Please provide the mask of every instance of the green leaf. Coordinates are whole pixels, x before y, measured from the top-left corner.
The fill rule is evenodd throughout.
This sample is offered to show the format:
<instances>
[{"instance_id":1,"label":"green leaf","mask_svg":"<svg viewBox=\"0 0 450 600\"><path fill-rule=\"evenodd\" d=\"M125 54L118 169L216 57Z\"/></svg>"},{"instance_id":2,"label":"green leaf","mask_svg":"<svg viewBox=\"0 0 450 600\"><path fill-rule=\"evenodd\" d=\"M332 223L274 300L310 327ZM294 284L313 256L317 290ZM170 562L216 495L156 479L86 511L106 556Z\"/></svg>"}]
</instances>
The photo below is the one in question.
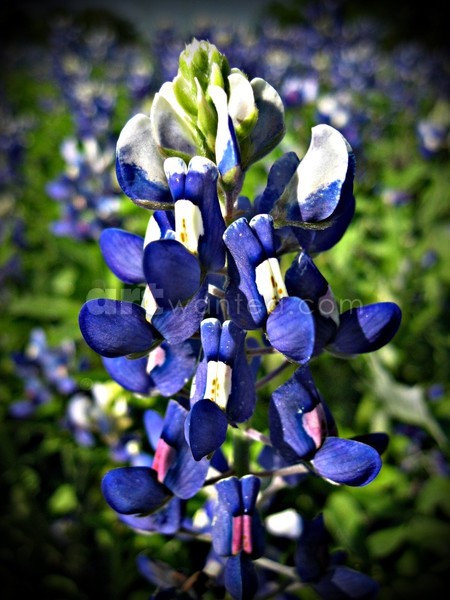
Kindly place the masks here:
<instances>
[{"instance_id":1,"label":"green leaf","mask_svg":"<svg viewBox=\"0 0 450 600\"><path fill-rule=\"evenodd\" d=\"M419 512L430 516L434 511L441 510L448 516L450 516L450 480L444 477L433 477L426 482L419 495L416 501L416 505Z\"/></svg>"},{"instance_id":2,"label":"green leaf","mask_svg":"<svg viewBox=\"0 0 450 600\"><path fill-rule=\"evenodd\" d=\"M80 303L66 298L48 296L29 295L14 299L9 308L10 313L15 316L22 316L46 320L47 319L52 320L62 318L66 319L71 315L78 314L80 307Z\"/></svg>"},{"instance_id":3,"label":"green leaf","mask_svg":"<svg viewBox=\"0 0 450 600\"><path fill-rule=\"evenodd\" d=\"M78 505L78 501L76 495L74 487L70 484L61 484L56 490L49 499L49 508L52 513L61 514L65 514L76 509Z\"/></svg>"},{"instance_id":4,"label":"green leaf","mask_svg":"<svg viewBox=\"0 0 450 600\"><path fill-rule=\"evenodd\" d=\"M407 534L405 525L402 525L377 531L368 536L367 541L368 548L371 555L376 558L383 558L389 555L398 549L405 541L407 537Z\"/></svg>"},{"instance_id":5,"label":"green leaf","mask_svg":"<svg viewBox=\"0 0 450 600\"><path fill-rule=\"evenodd\" d=\"M434 438L438 444L444 446L447 442L446 436L437 421L432 414L427 405L425 390L420 385L410 386L399 383L393 379L389 372L384 368L378 358L371 355L369 358L369 362L372 372L372 380L370 383L372 391L383 405L385 411L392 417L409 424L420 426L427 430Z\"/></svg>"},{"instance_id":6,"label":"green leaf","mask_svg":"<svg viewBox=\"0 0 450 600\"><path fill-rule=\"evenodd\" d=\"M450 524L437 519L421 516L417 516L412 519L408 525L407 530L408 539L415 544L419 546L432 551L439 555L448 555L448 544L450 537Z\"/></svg>"},{"instance_id":7,"label":"green leaf","mask_svg":"<svg viewBox=\"0 0 450 600\"><path fill-rule=\"evenodd\" d=\"M367 554L364 542L365 537L366 517L361 505L354 499L349 491L342 489L333 493L329 498L326 506L324 510L324 517L327 528L334 536L338 542L345 548L357 554L363 558Z\"/></svg>"}]
</instances>

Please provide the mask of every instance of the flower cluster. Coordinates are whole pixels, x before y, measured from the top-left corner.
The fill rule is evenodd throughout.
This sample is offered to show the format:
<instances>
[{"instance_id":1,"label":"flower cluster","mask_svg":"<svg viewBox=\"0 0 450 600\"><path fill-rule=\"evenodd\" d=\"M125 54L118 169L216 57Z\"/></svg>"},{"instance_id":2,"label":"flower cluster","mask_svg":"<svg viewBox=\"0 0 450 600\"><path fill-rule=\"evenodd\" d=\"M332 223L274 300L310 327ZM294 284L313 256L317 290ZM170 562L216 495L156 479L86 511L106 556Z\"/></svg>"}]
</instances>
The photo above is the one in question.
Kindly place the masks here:
<instances>
[{"instance_id":1,"label":"flower cluster","mask_svg":"<svg viewBox=\"0 0 450 600\"><path fill-rule=\"evenodd\" d=\"M265 536L260 510L264 509L262 478L280 475L288 486L308 474L339 485L364 486L377 477L387 440L383 433L362 435L352 439L341 437L331 412L313 379L309 363L325 353L347 358L379 349L391 340L400 325L401 311L394 302L380 302L343 311L316 262L317 255L333 247L342 238L356 210L353 189L355 159L351 146L339 131L324 123L313 127L310 146L301 161L294 152L285 153L271 166L265 190L252 201L240 194L248 168L277 147L285 132L283 103L276 90L260 77L249 80L242 71L230 67L224 55L209 42L194 40L180 56L178 74L155 95L149 116L138 114L125 124L117 143L117 177L122 190L138 205L150 211L145 237L117 228L104 229L99 244L107 265L123 283L139 288L139 300L89 299L80 310L79 324L86 343L102 357L109 375L124 388L142 396L159 395L168 398L164 418L153 410L145 412L145 428L155 453L146 460L107 472L101 487L106 500L128 525L140 531L180 532L189 529L191 535L208 536L224 587L233 598L252 598L265 577L257 568L264 564ZM340 567L329 568L313 555L321 550L322 531L298 542L297 575L326 597L333 585L356 589L354 597L372 594L374 583L365 576ZM266 432L257 432L249 426L259 402L257 390L288 366L296 368L289 378L271 394ZM201 490L212 490L209 523L201 529L186 524L186 502ZM242 440L256 439L264 445L258 463L266 469L257 473L249 468L248 446ZM267 374L266 355L279 360L275 371ZM232 462L225 457L232 439L236 447Z\"/></svg>"}]
</instances>

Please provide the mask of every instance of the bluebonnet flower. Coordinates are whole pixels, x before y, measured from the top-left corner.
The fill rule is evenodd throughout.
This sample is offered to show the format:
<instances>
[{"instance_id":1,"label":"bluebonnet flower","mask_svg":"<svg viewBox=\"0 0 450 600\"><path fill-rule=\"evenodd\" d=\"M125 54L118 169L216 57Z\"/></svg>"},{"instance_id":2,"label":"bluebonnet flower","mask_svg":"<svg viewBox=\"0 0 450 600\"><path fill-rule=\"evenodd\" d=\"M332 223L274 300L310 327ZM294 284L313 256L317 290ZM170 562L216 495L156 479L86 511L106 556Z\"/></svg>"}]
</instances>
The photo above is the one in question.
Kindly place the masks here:
<instances>
[{"instance_id":1,"label":"bluebonnet flower","mask_svg":"<svg viewBox=\"0 0 450 600\"><path fill-rule=\"evenodd\" d=\"M76 391L68 400L64 424L73 434L76 441L81 445L91 447L101 442L110 449L112 458L116 456L118 446L123 443L124 434L132 425L132 412L127 398L123 390L113 381L104 383L94 382L89 391Z\"/></svg>"},{"instance_id":2,"label":"bluebonnet flower","mask_svg":"<svg viewBox=\"0 0 450 600\"><path fill-rule=\"evenodd\" d=\"M419 141L419 145L422 155L427 158L431 158L438 155L443 152L449 150L450 144L450 124L449 107L445 105L438 105L430 116L422 119L418 122L416 129L417 136Z\"/></svg>"},{"instance_id":3,"label":"bluebonnet flower","mask_svg":"<svg viewBox=\"0 0 450 600\"><path fill-rule=\"evenodd\" d=\"M214 161L219 170L221 187L232 197L229 203L233 204L242 185L243 174L251 164L264 156L279 143L285 132L283 105L277 92L264 79L256 78L251 81L238 69L230 69L227 60L212 44L194 39L181 55L179 71L173 81L164 83L152 102L150 117L137 113L123 128L117 144L117 176L123 191L138 204L149 208L166 209L172 204L167 184L164 179L163 159L172 156L178 156L187 162L195 155L204 156Z\"/></svg>"},{"instance_id":4,"label":"bluebonnet flower","mask_svg":"<svg viewBox=\"0 0 450 600\"><path fill-rule=\"evenodd\" d=\"M250 474L241 478L233 477L225 479L216 484L216 488L218 496L212 526L212 542L215 552L220 556L228 557L225 568L225 586L233 598L240 599L253 597L258 587L256 571L252 561L262 555L264 551L264 528L255 505L260 487L260 479Z\"/></svg>"},{"instance_id":5,"label":"bluebonnet flower","mask_svg":"<svg viewBox=\"0 0 450 600\"><path fill-rule=\"evenodd\" d=\"M272 394L269 411L270 436L273 447L290 465L302 461L310 461L314 473L334 483L355 486L366 485L375 478L381 467L380 453L387 446L384 434L363 437L357 440L338 438L335 422L313 380L308 366L303 366L296 370L290 379L283 384Z\"/></svg>"},{"instance_id":6,"label":"bluebonnet flower","mask_svg":"<svg viewBox=\"0 0 450 600\"><path fill-rule=\"evenodd\" d=\"M102 491L108 504L117 512L122 515L134 515L143 517L154 512L163 506L175 495L179 498L186 499L194 496L203 485L210 462L205 458L199 461L195 461L184 436L184 422L188 411L175 400L169 400L163 425L151 466L141 466L119 467L108 472L104 477L102 483ZM152 420L152 413L147 413L146 420Z\"/></svg>"},{"instance_id":7,"label":"bluebonnet flower","mask_svg":"<svg viewBox=\"0 0 450 600\"><path fill-rule=\"evenodd\" d=\"M102 149L95 138L84 138L79 142L73 138L67 138L62 145L61 154L65 161L65 171L55 179L49 182L46 187L47 194L61 206L61 217L51 225L54 235L70 237L77 239L97 239L104 228L121 225L121 218L119 214L121 192L116 183L114 172L114 148L110 145L105 145Z\"/></svg>"},{"instance_id":8,"label":"bluebonnet flower","mask_svg":"<svg viewBox=\"0 0 450 600\"><path fill-rule=\"evenodd\" d=\"M380 302L367 305L360 305L341 313L330 286L306 251L301 251L287 271L285 276L286 288L290 294L295 294L306 301L314 316L315 334L314 356L320 354L324 349L336 355L343 357L350 357L362 353L373 352L388 343L395 335L400 325L401 319L401 310L395 302Z\"/></svg>"},{"instance_id":9,"label":"bluebonnet flower","mask_svg":"<svg viewBox=\"0 0 450 600\"><path fill-rule=\"evenodd\" d=\"M310 311L306 303L300 298L288 295L281 273L279 262L276 253L276 244L272 217L261 214L252 218L249 223L245 218L238 219L229 226L224 235L224 240L230 254L228 265L229 280L226 291L226 297L231 318L243 328L254 329L263 328L269 342L274 348L294 361L301 363L307 362L311 356L314 342L314 325Z\"/></svg>"},{"instance_id":10,"label":"bluebonnet flower","mask_svg":"<svg viewBox=\"0 0 450 600\"><path fill-rule=\"evenodd\" d=\"M118 80L126 65L114 32L106 26L101 30L93 31L76 24L69 18L51 23L51 34L50 38L53 76L68 106L75 125L76 137L83 139L92 137L98 139L110 134L113 115L118 95Z\"/></svg>"},{"instance_id":11,"label":"bluebonnet flower","mask_svg":"<svg viewBox=\"0 0 450 600\"><path fill-rule=\"evenodd\" d=\"M311 585L323 600L343 600L350 597L361 600L369 600L377 598L379 587L375 580L364 574L342 564L343 556L338 552L330 553L329 547L330 543L330 536L326 530L322 513L311 520L304 519L302 523L302 531L299 537L295 557L295 563L296 569L302 581Z\"/></svg>"},{"instance_id":12,"label":"bluebonnet flower","mask_svg":"<svg viewBox=\"0 0 450 600\"><path fill-rule=\"evenodd\" d=\"M280 88L280 94L286 107L298 106L302 106L306 104L311 104L317 100L318 89L319 83L317 79L311 76L303 77L296 75L286 76Z\"/></svg>"},{"instance_id":13,"label":"bluebonnet flower","mask_svg":"<svg viewBox=\"0 0 450 600\"><path fill-rule=\"evenodd\" d=\"M148 239L141 245L142 238L120 231L105 232L100 245L110 268L124 281L130 283L147 283L141 306L129 301L109 300L89 300L80 311L80 328L88 344L102 356L111 358L150 351L164 339L173 344L179 344L191 337L198 329L207 307L208 291L208 272L220 270L225 261L225 249L220 238L225 226L220 210L216 187L217 169L211 161L199 156L191 160L188 169L182 160L174 158L166 162L168 177L174 199L174 230L166 229L164 238L154 240Z\"/></svg>"},{"instance_id":14,"label":"bluebonnet flower","mask_svg":"<svg viewBox=\"0 0 450 600\"><path fill-rule=\"evenodd\" d=\"M144 237L113 227L102 232L99 245L109 269L127 286L127 300L88 300L80 310L79 326L88 345L102 357L106 370L122 387L143 396L160 394L169 398L164 421L157 411L145 411L145 428L156 454L137 453L126 466L108 472L102 482L103 496L124 522L139 532L191 535L212 542L210 570L202 575L214 576L234 599L254 596L259 585L254 561L265 557L264 532L256 505L261 477L272 477L294 487L311 474L340 485L365 486L378 475L388 436L377 434L341 438L331 412L316 387L307 363L325 351L347 357L378 349L391 340L400 325L400 308L387 301L341 313L330 287L310 257L331 248L342 238L354 215L353 181L356 161L350 144L338 130L324 123L313 128L310 147L301 161L294 152L285 152L270 169L265 190L253 201L239 195L247 168L274 148L284 135L284 114L279 95L263 79L248 79L240 70L230 69L224 56L211 44L194 40L180 56L178 74L155 95L149 117L139 113L124 126L117 142L116 171L121 189L138 205L152 211ZM269 437L249 427L257 404L256 391L293 362L298 369L272 393L268 413ZM319 590L345 590L349 580L358 592L362 579L328 563L313 579ZM187 502L202 489L207 498L214 482L217 495L211 523L209 515L201 528L188 515ZM245 464L251 460L246 444L253 438L263 443L258 462L266 471L249 473ZM257 380L263 355L270 353L279 366ZM270 498L280 488L269 486L259 505L270 512ZM228 434L235 439L234 462L227 457ZM161 579L162 593L173 593L171 583ZM289 266L286 255L294 250L298 254ZM237 449L242 441L244 447L241 466ZM211 466L217 474L205 480ZM208 304L212 297L218 301L214 309ZM191 380L189 403L185 389Z\"/></svg>"},{"instance_id":15,"label":"bluebonnet flower","mask_svg":"<svg viewBox=\"0 0 450 600\"><path fill-rule=\"evenodd\" d=\"M230 320L220 323L219 319L209 318L201 322L201 339L204 356L197 369L193 383L191 395L191 409L186 421L186 433L194 458L198 460L219 448L225 440L228 425L247 421L252 415L255 407L256 397L254 386L254 377L250 366L247 361L245 351L245 332Z\"/></svg>"},{"instance_id":16,"label":"bluebonnet flower","mask_svg":"<svg viewBox=\"0 0 450 600\"><path fill-rule=\"evenodd\" d=\"M62 342L59 346L52 347L48 345L46 334L42 328L36 328L31 331L29 341L24 351L14 353L13 357L15 373L24 380L26 398L14 401L9 408L11 414L18 418L29 417L35 413L38 407L51 401L55 394L67 396L75 392L78 388L76 381L70 372L71 368L75 369L75 344L71 341Z\"/></svg>"},{"instance_id":17,"label":"bluebonnet flower","mask_svg":"<svg viewBox=\"0 0 450 600\"><path fill-rule=\"evenodd\" d=\"M353 204L353 182L355 166L354 155L350 145L342 134L333 127L324 124L313 127L311 142L307 152L292 175L287 169L286 175L290 176L279 198L275 200L271 213L277 225L291 225L295 227L315 228L324 229L346 210L348 204Z\"/></svg>"}]
</instances>

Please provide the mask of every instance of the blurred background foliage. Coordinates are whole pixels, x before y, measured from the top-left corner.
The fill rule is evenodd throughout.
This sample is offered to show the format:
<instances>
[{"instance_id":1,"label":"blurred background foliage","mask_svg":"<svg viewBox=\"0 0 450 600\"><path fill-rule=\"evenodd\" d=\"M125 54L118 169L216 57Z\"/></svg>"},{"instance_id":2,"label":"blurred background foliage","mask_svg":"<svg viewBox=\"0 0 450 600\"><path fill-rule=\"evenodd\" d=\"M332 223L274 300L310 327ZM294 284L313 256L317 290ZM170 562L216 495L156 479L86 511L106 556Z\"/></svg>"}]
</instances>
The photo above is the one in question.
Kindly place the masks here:
<instances>
[{"instance_id":1,"label":"blurred background foliage","mask_svg":"<svg viewBox=\"0 0 450 600\"><path fill-rule=\"evenodd\" d=\"M344 435L385 430L391 437L380 476L367 489L333 488L317 479L285 492L284 500L308 518L323 510L335 547L348 551L350 564L379 580L382 600L437 596L449 570L450 486L448 477L449 389L449 162L450 136L449 74L439 1L416 14L407 2L396 3L395 16L387 3L375 3L371 14L356 2L324 3L326 11L307 10L304 2L269 3L256 22L229 29L204 20L191 33L167 27L156 32L150 42L137 34L132 24L106 11L49 11L46 20L36 20L25 9L5 14L2 31L2 72L0 82L0 303L0 450L2 477L0 528L0 580L5 599L39 591L47 598L82 599L99 598L137 600L148 598L153 588L136 570L136 557L141 551L192 574L206 551L200 543L197 555L187 552L180 540L136 534L121 524L100 495L100 477L115 464L102 429L93 427L88 442L67 415L74 389L94 401L96 386L109 380L100 360L83 342L78 327L78 311L87 297L119 297L121 287L104 264L97 242L99 230L113 221L140 235L146 230L146 214L122 195L114 178L113 147L123 125L136 111L148 112L152 96L166 78L172 78L178 55L190 38L207 36L227 55L231 64L259 74L275 85L287 85L294 77L315 78L319 90L309 96L300 84L294 97L286 92L287 134L279 148L249 171L243 192L252 198L263 190L270 163L283 152L293 150L302 157L309 143L311 127L326 118L349 138L356 154L356 215L346 235L333 249L316 258L342 304L393 300L401 306L404 320L394 341L373 355L345 361L328 355L312 365L314 376ZM118 387L109 392L130 404L134 432L142 436L139 418L145 408L158 406L158 398L140 399ZM282 379L263 389L253 426L264 430L269 393ZM52 197L50 184L69 174L71 188L62 201ZM38 353L29 338L36 329L44 331L46 347ZM83 148L82 137L97 140L97 148ZM302 590L297 597L314 598L313 592ZM86 171L80 165L91 152Z\"/></svg>"}]
</instances>

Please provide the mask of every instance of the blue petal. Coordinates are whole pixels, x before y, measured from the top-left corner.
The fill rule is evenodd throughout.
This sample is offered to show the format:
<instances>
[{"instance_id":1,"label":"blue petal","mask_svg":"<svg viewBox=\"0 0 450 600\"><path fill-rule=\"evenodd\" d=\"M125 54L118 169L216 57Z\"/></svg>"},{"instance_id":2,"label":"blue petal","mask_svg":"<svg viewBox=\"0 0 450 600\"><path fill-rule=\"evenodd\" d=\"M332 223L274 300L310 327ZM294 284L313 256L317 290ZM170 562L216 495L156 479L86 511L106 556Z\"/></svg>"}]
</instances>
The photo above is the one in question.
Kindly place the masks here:
<instances>
[{"instance_id":1,"label":"blue petal","mask_svg":"<svg viewBox=\"0 0 450 600\"><path fill-rule=\"evenodd\" d=\"M380 456L376 450L370 446L357 441L333 437L328 437L321 448L317 452L311 462L319 475L336 483L352 486L363 486L368 484L376 477L380 470L382 465Z\"/></svg>"},{"instance_id":2,"label":"blue petal","mask_svg":"<svg viewBox=\"0 0 450 600\"><path fill-rule=\"evenodd\" d=\"M266 327L266 334L269 341L272 346L288 358L300 364L306 363L311 357L314 347L314 338L315 334L313 317L307 304L299 298L293 297L283 297L277 306L270 314L267 320Z\"/></svg>"},{"instance_id":3,"label":"blue petal","mask_svg":"<svg viewBox=\"0 0 450 600\"><path fill-rule=\"evenodd\" d=\"M227 320L222 325L219 350L217 360L233 365L241 358L240 352L244 352L245 348L244 344L245 340L246 332L231 321Z\"/></svg>"},{"instance_id":4,"label":"blue petal","mask_svg":"<svg viewBox=\"0 0 450 600\"><path fill-rule=\"evenodd\" d=\"M162 336L171 344L178 344L187 340L197 332L208 305L208 280L206 277L195 295L190 299L186 305L181 305L177 306L172 310L162 310L153 315L152 322L155 327Z\"/></svg>"},{"instance_id":5,"label":"blue petal","mask_svg":"<svg viewBox=\"0 0 450 600\"><path fill-rule=\"evenodd\" d=\"M328 282L319 270L308 253L303 251L298 254L289 268L286 272L285 279L286 288L290 296L297 296L303 299L312 307L316 307L320 300L327 292L329 288Z\"/></svg>"},{"instance_id":6,"label":"blue petal","mask_svg":"<svg viewBox=\"0 0 450 600\"><path fill-rule=\"evenodd\" d=\"M116 512L123 514L148 514L153 512L163 506L169 499L171 495L170 492L164 485L157 481L156 473L153 469L145 467L121 467L107 472L102 481L101 488L106 501Z\"/></svg>"},{"instance_id":7,"label":"blue petal","mask_svg":"<svg viewBox=\"0 0 450 600\"><path fill-rule=\"evenodd\" d=\"M176 449L176 458L169 468L164 480L164 484L178 497L184 499L190 498L196 494L204 483L209 466L209 461L205 458L200 459L194 458L185 438L185 422L188 411L175 401L171 399L167 409L161 434L161 438Z\"/></svg>"},{"instance_id":8,"label":"blue petal","mask_svg":"<svg viewBox=\"0 0 450 600\"><path fill-rule=\"evenodd\" d=\"M115 380L121 386L128 390L145 396L149 395L153 387L153 382L146 369L148 361L148 356L136 359L130 359L125 356L117 357L103 357L102 362L111 378Z\"/></svg>"},{"instance_id":9,"label":"blue petal","mask_svg":"<svg viewBox=\"0 0 450 600\"><path fill-rule=\"evenodd\" d=\"M251 132L248 139L249 150L242 159L243 170L247 169L249 165L259 160L277 146L284 136L285 132L284 107L281 98L275 89L263 79L258 77L251 80L251 84L254 94L255 104L258 110L258 119L255 126Z\"/></svg>"},{"instance_id":10,"label":"blue petal","mask_svg":"<svg viewBox=\"0 0 450 600\"><path fill-rule=\"evenodd\" d=\"M215 403L208 399L202 399L195 403L191 409L189 416L188 432L189 444L195 460L198 461L219 448L225 440L227 431L228 423L227 419L224 413Z\"/></svg>"},{"instance_id":11,"label":"blue petal","mask_svg":"<svg viewBox=\"0 0 450 600\"><path fill-rule=\"evenodd\" d=\"M221 473L225 473L230 470L230 466L222 450L220 448L215 451L211 459L210 464L212 468Z\"/></svg>"},{"instance_id":12,"label":"blue petal","mask_svg":"<svg viewBox=\"0 0 450 600\"><path fill-rule=\"evenodd\" d=\"M157 354L155 366L150 371L150 375L155 389L162 395L167 397L175 394L179 392L189 380L195 372L197 361L197 353L194 349L194 344L189 341L178 344L171 344L164 342L150 354L149 361L155 360L154 354Z\"/></svg>"},{"instance_id":13,"label":"blue petal","mask_svg":"<svg viewBox=\"0 0 450 600\"><path fill-rule=\"evenodd\" d=\"M340 203L351 199L354 170L354 158L353 153L348 143L339 131L328 125L321 124L312 128L312 134L311 143L305 156L301 161L282 198L276 203L272 212L276 222L286 225L295 225L300 222L313 223L324 221L334 213Z\"/></svg>"},{"instance_id":14,"label":"blue petal","mask_svg":"<svg viewBox=\"0 0 450 600\"><path fill-rule=\"evenodd\" d=\"M199 156L194 156L189 163L185 187L185 197L199 207L201 212L204 232L199 238L198 249L200 262L207 271L218 271L225 265L225 248L222 237L226 227L221 210L217 190L218 171L216 165L206 158Z\"/></svg>"},{"instance_id":15,"label":"blue petal","mask_svg":"<svg viewBox=\"0 0 450 600\"><path fill-rule=\"evenodd\" d=\"M202 346L206 361L215 361L219 360L219 349L222 330L222 326L219 320L215 318L208 318L203 320L200 326Z\"/></svg>"},{"instance_id":16,"label":"blue petal","mask_svg":"<svg viewBox=\"0 0 450 600\"><path fill-rule=\"evenodd\" d=\"M187 167L183 159L176 157L170 157L164 161L164 169L170 189L174 201L185 198L185 186Z\"/></svg>"},{"instance_id":17,"label":"blue petal","mask_svg":"<svg viewBox=\"0 0 450 600\"><path fill-rule=\"evenodd\" d=\"M172 498L167 504L152 514L144 516L130 515L121 515L121 521L139 533L157 532L164 535L173 535L180 529L182 517L182 506L181 501L177 498Z\"/></svg>"},{"instance_id":18,"label":"blue petal","mask_svg":"<svg viewBox=\"0 0 450 600\"><path fill-rule=\"evenodd\" d=\"M314 454L321 445L327 432L326 416L319 393L312 378L309 368L305 366L296 370L292 377L273 392L269 407L269 417L270 437L274 448L288 461L292 463Z\"/></svg>"},{"instance_id":19,"label":"blue petal","mask_svg":"<svg viewBox=\"0 0 450 600\"><path fill-rule=\"evenodd\" d=\"M200 286L201 271L198 259L179 242L174 240L160 240L149 243L145 248L143 266L146 280L159 307L166 309L172 309L180 303L184 303L196 293Z\"/></svg>"},{"instance_id":20,"label":"blue petal","mask_svg":"<svg viewBox=\"0 0 450 600\"><path fill-rule=\"evenodd\" d=\"M262 296L259 295L254 298L247 298L246 293L255 293L254 276L250 270L249 275L244 277L243 292L239 287L241 284L241 279L236 264L232 255L228 253L228 281L225 292L225 296L226 304L229 316L237 325L244 329L251 330L258 329L264 322L267 315L267 311Z\"/></svg>"},{"instance_id":21,"label":"blue petal","mask_svg":"<svg viewBox=\"0 0 450 600\"><path fill-rule=\"evenodd\" d=\"M255 199L255 202L258 213L269 213L273 207L275 201L279 199L288 183L294 174L300 162L295 152L288 152L274 162L269 172L266 188L262 194Z\"/></svg>"},{"instance_id":22,"label":"blue petal","mask_svg":"<svg viewBox=\"0 0 450 600\"><path fill-rule=\"evenodd\" d=\"M188 411L181 406L176 400L170 400L167 406L163 424L163 428L161 432L161 438L169 445L176 449L180 448L185 444L184 429L184 423Z\"/></svg>"},{"instance_id":23,"label":"blue petal","mask_svg":"<svg viewBox=\"0 0 450 600\"><path fill-rule=\"evenodd\" d=\"M79 316L79 327L87 344L96 352L102 356L109 357L123 356L135 353L148 352L157 341L158 333L146 319L146 314L143 308L131 302L118 301L106 299L94 299L88 301L82 306Z\"/></svg>"},{"instance_id":24,"label":"blue petal","mask_svg":"<svg viewBox=\"0 0 450 600\"><path fill-rule=\"evenodd\" d=\"M245 218L241 217L229 225L223 236L224 241L234 258L238 269L240 273L247 270L253 269L266 258L262 246L250 225Z\"/></svg>"},{"instance_id":25,"label":"blue petal","mask_svg":"<svg viewBox=\"0 0 450 600\"><path fill-rule=\"evenodd\" d=\"M295 555L295 566L303 582L313 582L319 580L328 566L323 557L328 557L329 535L326 530L324 524L323 515L321 514L311 520L303 519L303 529L296 548Z\"/></svg>"},{"instance_id":26,"label":"blue petal","mask_svg":"<svg viewBox=\"0 0 450 600\"><path fill-rule=\"evenodd\" d=\"M146 282L143 269L144 238L142 237L117 228L109 228L102 231L99 240L100 249L108 266L115 275L122 281L129 284L137 284Z\"/></svg>"},{"instance_id":27,"label":"blue petal","mask_svg":"<svg viewBox=\"0 0 450 600\"><path fill-rule=\"evenodd\" d=\"M144 412L144 425L147 437L153 449L155 450L163 428L164 420L158 412L150 409Z\"/></svg>"},{"instance_id":28,"label":"blue petal","mask_svg":"<svg viewBox=\"0 0 450 600\"><path fill-rule=\"evenodd\" d=\"M346 356L375 351L391 341L400 326L401 318L401 309L393 302L380 302L351 309L341 314L339 327L333 340L327 347L332 353L342 356Z\"/></svg>"},{"instance_id":29,"label":"blue petal","mask_svg":"<svg viewBox=\"0 0 450 600\"><path fill-rule=\"evenodd\" d=\"M163 161L153 138L150 118L142 114L138 114L127 122L118 139L116 151L116 172L119 184L123 191L128 196L136 203L147 208L164 210L173 207L173 202L165 176L163 168Z\"/></svg>"},{"instance_id":30,"label":"blue petal","mask_svg":"<svg viewBox=\"0 0 450 600\"><path fill-rule=\"evenodd\" d=\"M214 517L212 523L212 542L214 550L219 556L230 556L232 552L232 517L236 515L241 515L243 511L240 482L238 478L233 476L223 479L216 484L217 497L217 501L214 508Z\"/></svg>"},{"instance_id":31,"label":"blue petal","mask_svg":"<svg viewBox=\"0 0 450 600\"><path fill-rule=\"evenodd\" d=\"M231 321L226 321L223 326L222 338L221 339L220 358L232 366L231 382L231 391L227 403L226 411L228 419L232 423L239 423L247 421L253 414L256 403L256 397L254 376L251 368L247 361L245 350L245 332ZM234 351L234 355L228 358L226 354L232 347Z\"/></svg>"},{"instance_id":32,"label":"blue petal","mask_svg":"<svg viewBox=\"0 0 450 600\"><path fill-rule=\"evenodd\" d=\"M286 272L285 279L286 289L290 295L300 297L307 303L313 314L315 329L315 338L314 355L320 354L324 347L332 338L336 331L339 320L338 309L333 295L326 279L320 272L309 255L305 252L301 252L295 259L290 267Z\"/></svg>"},{"instance_id":33,"label":"blue petal","mask_svg":"<svg viewBox=\"0 0 450 600\"><path fill-rule=\"evenodd\" d=\"M326 600L344 600L350 598L353 600L374 600L378 597L379 587L378 583L369 576L365 574L344 566L337 566L332 569L317 583L313 586L319 595Z\"/></svg>"},{"instance_id":34,"label":"blue petal","mask_svg":"<svg viewBox=\"0 0 450 600\"><path fill-rule=\"evenodd\" d=\"M242 502L244 513L252 514L255 509L257 496L259 492L261 484L261 480L257 477L253 475L247 475L240 479L241 488Z\"/></svg>"},{"instance_id":35,"label":"blue petal","mask_svg":"<svg viewBox=\"0 0 450 600\"><path fill-rule=\"evenodd\" d=\"M251 219L249 223L250 226L253 230L259 242L262 246L264 250L265 258L276 257L276 244L275 231L273 225L273 220L271 216L266 214L258 214Z\"/></svg>"},{"instance_id":36,"label":"blue petal","mask_svg":"<svg viewBox=\"0 0 450 600\"><path fill-rule=\"evenodd\" d=\"M226 292L226 297L230 304L230 315L233 311L233 318L238 324L242 324L240 315L242 314L245 322L250 318L254 323L253 328L260 327L267 317L267 312L264 300L257 288L255 272L256 266L263 262L266 258L263 248L251 227L245 218L240 218L231 224L224 233L223 239L231 254L229 258L229 274L230 280ZM245 299L243 303L238 301Z\"/></svg>"},{"instance_id":37,"label":"blue petal","mask_svg":"<svg viewBox=\"0 0 450 600\"><path fill-rule=\"evenodd\" d=\"M353 194L347 194L340 202L336 210L333 214L333 220L329 227L322 229L304 229L300 226L291 228L292 232L298 241L300 246L312 254L317 254L328 250L338 243L343 236L351 222L355 213L355 199Z\"/></svg>"},{"instance_id":38,"label":"blue petal","mask_svg":"<svg viewBox=\"0 0 450 600\"><path fill-rule=\"evenodd\" d=\"M190 403L191 407L198 401L205 398L206 393L207 373L207 361L205 356L198 364L193 380L193 384L191 387Z\"/></svg>"},{"instance_id":39,"label":"blue petal","mask_svg":"<svg viewBox=\"0 0 450 600\"><path fill-rule=\"evenodd\" d=\"M157 238L155 237L149 241L154 241L157 239L164 239L169 231L174 231L175 225L174 215L173 211L165 210L159 211L154 211L151 219L155 220L158 226L159 230L159 234Z\"/></svg>"},{"instance_id":40,"label":"blue petal","mask_svg":"<svg viewBox=\"0 0 450 600\"><path fill-rule=\"evenodd\" d=\"M238 555L228 558L225 568L225 587L233 600L249 600L255 597L258 590L258 578L255 567L251 559L240 552Z\"/></svg>"}]
</instances>

